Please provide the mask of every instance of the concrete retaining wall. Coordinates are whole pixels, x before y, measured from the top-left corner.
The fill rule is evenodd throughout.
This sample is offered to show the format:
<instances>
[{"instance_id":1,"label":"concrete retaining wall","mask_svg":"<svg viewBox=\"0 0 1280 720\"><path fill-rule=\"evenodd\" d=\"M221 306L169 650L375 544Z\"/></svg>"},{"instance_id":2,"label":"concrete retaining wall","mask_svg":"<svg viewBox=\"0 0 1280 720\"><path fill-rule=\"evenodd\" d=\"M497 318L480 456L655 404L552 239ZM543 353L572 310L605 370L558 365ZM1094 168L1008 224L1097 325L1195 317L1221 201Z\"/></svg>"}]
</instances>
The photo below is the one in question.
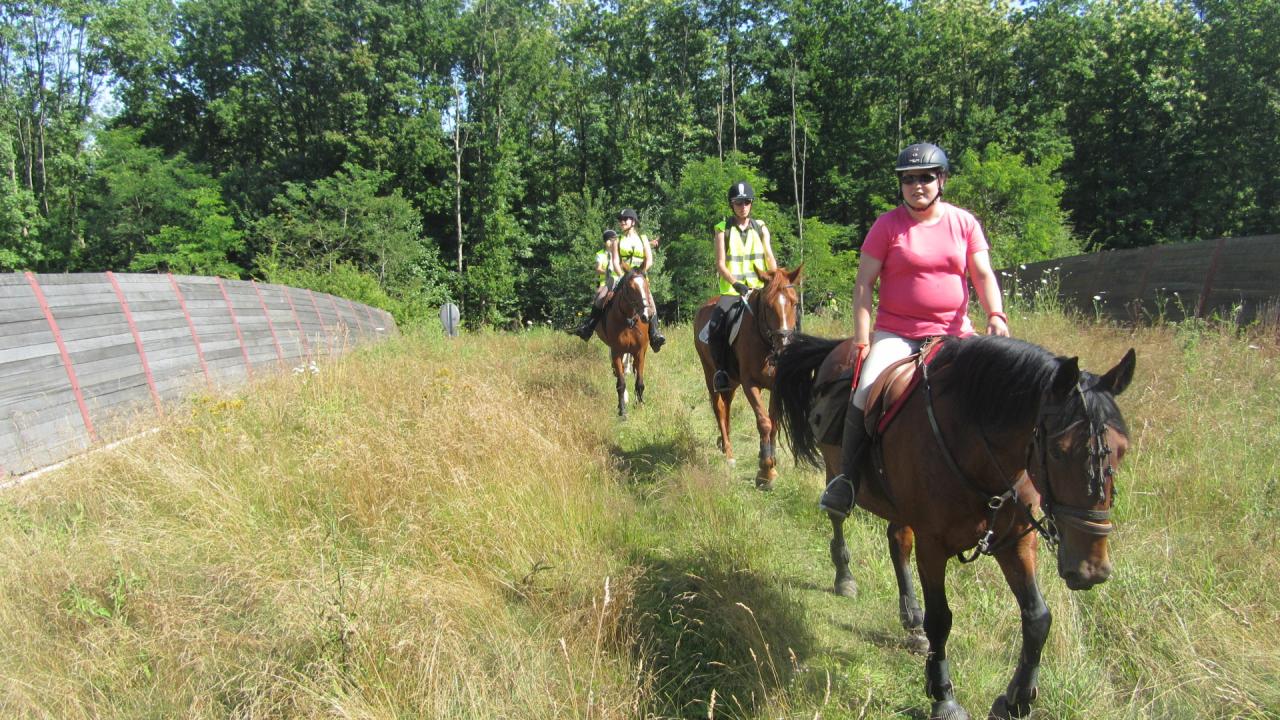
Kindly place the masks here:
<instances>
[{"instance_id":1,"label":"concrete retaining wall","mask_svg":"<svg viewBox=\"0 0 1280 720\"><path fill-rule=\"evenodd\" d=\"M1047 279L1058 284L1059 297L1069 306L1090 314L1098 312L1113 319L1138 322L1157 317L1175 321L1190 317L1229 316L1244 325L1258 319L1274 323L1280 294L1280 235L1214 239L1214 240L1104 252L1030 264L1002 271L1001 283L1006 292L1032 293Z\"/></svg>"},{"instance_id":2,"label":"concrete retaining wall","mask_svg":"<svg viewBox=\"0 0 1280 720\"><path fill-rule=\"evenodd\" d=\"M117 420L144 410L163 413L164 404L197 389L233 386L261 373L281 371L397 333L395 322L387 312L326 294L276 285L208 277L107 273L83 274L0 273L0 476L23 472L58 461L98 443L115 439Z\"/></svg>"}]
</instances>

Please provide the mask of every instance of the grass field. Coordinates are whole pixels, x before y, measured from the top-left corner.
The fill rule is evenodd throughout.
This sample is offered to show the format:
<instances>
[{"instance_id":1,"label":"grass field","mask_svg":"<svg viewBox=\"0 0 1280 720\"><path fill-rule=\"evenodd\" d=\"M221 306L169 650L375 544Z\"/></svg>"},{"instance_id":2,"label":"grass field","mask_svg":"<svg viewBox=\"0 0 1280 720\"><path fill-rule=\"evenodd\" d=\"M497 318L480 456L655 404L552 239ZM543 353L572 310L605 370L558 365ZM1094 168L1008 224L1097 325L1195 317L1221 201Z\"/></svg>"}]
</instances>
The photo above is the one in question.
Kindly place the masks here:
<instances>
[{"instance_id":1,"label":"grass field","mask_svg":"<svg viewBox=\"0 0 1280 720\"><path fill-rule=\"evenodd\" d=\"M424 334L393 340L307 374L265 380L234 396L197 398L174 410L160 431L0 494L0 718L926 718L922 659L904 649L881 521L860 512L846 525L861 595L854 601L832 594L826 519L815 507L822 477L781 451L783 472L771 494L754 490L754 427L744 400L735 405L736 468L721 462L689 327L672 327L668 349L651 358L647 404L619 423L604 348L550 331L443 338ZM1197 323L1132 330L1022 309L1011 317L1016 334L1105 371L1130 347L1138 349L1138 376L1119 401L1132 430L1132 448L1120 473L1112 580L1086 593L1067 592L1046 553L1039 575L1054 616L1034 718L1280 718L1280 355L1274 338ZM1015 665L1019 634L1017 609L993 560L949 568L948 589L956 619L949 648L959 701L982 718ZM847 329L815 320L805 329L834 337Z\"/></svg>"}]
</instances>

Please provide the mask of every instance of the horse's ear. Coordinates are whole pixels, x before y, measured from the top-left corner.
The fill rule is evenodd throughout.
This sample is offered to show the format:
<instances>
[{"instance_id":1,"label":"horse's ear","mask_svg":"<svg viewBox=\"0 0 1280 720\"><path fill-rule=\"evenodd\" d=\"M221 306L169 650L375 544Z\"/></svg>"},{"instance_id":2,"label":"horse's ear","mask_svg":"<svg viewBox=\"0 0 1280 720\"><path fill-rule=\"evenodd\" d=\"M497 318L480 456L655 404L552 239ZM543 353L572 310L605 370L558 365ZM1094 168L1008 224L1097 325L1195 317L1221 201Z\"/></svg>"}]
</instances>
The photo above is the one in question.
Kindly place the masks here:
<instances>
[{"instance_id":1,"label":"horse's ear","mask_svg":"<svg viewBox=\"0 0 1280 720\"><path fill-rule=\"evenodd\" d=\"M791 284L798 284L801 277L804 264L802 263L788 274L788 279Z\"/></svg>"},{"instance_id":2,"label":"horse's ear","mask_svg":"<svg viewBox=\"0 0 1280 720\"><path fill-rule=\"evenodd\" d=\"M1132 380L1136 364L1136 354L1134 349L1130 348L1121 361L1101 378L1096 387L1100 389L1109 391L1112 395L1119 395L1126 389Z\"/></svg>"},{"instance_id":3,"label":"horse's ear","mask_svg":"<svg viewBox=\"0 0 1280 720\"><path fill-rule=\"evenodd\" d=\"M1080 380L1080 372L1078 358L1074 357L1069 358L1058 357L1058 367L1055 371L1050 386L1051 397L1064 400Z\"/></svg>"},{"instance_id":4,"label":"horse's ear","mask_svg":"<svg viewBox=\"0 0 1280 720\"><path fill-rule=\"evenodd\" d=\"M767 286L772 280L775 273L772 271L767 270L757 265L756 270L757 275Z\"/></svg>"}]
</instances>

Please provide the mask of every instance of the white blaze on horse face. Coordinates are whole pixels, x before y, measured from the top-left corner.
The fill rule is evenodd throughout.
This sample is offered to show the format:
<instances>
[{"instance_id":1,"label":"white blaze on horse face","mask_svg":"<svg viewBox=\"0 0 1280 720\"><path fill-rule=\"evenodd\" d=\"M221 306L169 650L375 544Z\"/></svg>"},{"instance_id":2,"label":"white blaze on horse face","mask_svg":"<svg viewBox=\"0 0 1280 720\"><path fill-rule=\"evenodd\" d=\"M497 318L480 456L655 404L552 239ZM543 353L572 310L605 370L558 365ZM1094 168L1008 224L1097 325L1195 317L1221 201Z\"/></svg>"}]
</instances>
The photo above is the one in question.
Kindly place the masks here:
<instances>
[{"instance_id":1,"label":"white blaze on horse face","mask_svg":"<svg viewBox=\"0 0 1280 720\"><path fill-rule=\"evenodd\" d=\"M644 318L652 318L654 315L654 309L650 306L648 289L646 284L647 280L645 276L637 274L634 279L640 292L645 311L644 312Z\"/></svg>"},{"instance_id":2,"label":"white blaze on horse face","mask_svg":"<svg viewBox=\"0 0 1280 720\"><path fill-rule=\"evenodd\" d=\"M786 332L790 330L787 319L787 311L788 298L783 294L779 293L778 298L778 312L780 320L779 332Z\"/></svg>"}]
</instances>

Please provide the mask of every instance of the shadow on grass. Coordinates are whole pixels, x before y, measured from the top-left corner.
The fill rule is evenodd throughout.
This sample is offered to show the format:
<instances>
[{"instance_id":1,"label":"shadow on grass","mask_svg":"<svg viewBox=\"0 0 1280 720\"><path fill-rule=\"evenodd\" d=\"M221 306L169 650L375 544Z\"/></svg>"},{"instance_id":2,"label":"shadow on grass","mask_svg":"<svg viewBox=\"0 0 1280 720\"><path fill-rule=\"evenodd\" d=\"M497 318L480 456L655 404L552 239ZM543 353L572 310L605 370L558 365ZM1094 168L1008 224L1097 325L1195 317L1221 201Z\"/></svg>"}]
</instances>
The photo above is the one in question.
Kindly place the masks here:
<instances>
[{"instance_id":1,"label":"shadow on grass","mask_svg":"<svg viewBox=\"0 0 1280 720\"><path fill-rule=\"evenodd\" d=\"M769 695L786 688L797 671L799 659L809 656L818 642L806 626L801 604L777 590L777 581L750 572L735 570L733 558L712 556L669 559L641 557L634 563L645 570L637 584L629 622L637 639L634 651L652 673L657 714L663 717L708 718L714 692L714 718L752 717Z\"/></svg>"},{"instance_id":2,"label":"shadow on grass","mask_svg":"<svg viewBox=\"0 0 1280 720\"><path fill-rule=\"evenodd\" d=\"M695 453L688 443L677 439L649 443L630 449L625 449L616 445L611 446L609 450L620 470L623 477L627 478L628 484L636 486L651 486L660 481L672 467L678 467L693 460Z\"/></svg>"}]
</instances>

